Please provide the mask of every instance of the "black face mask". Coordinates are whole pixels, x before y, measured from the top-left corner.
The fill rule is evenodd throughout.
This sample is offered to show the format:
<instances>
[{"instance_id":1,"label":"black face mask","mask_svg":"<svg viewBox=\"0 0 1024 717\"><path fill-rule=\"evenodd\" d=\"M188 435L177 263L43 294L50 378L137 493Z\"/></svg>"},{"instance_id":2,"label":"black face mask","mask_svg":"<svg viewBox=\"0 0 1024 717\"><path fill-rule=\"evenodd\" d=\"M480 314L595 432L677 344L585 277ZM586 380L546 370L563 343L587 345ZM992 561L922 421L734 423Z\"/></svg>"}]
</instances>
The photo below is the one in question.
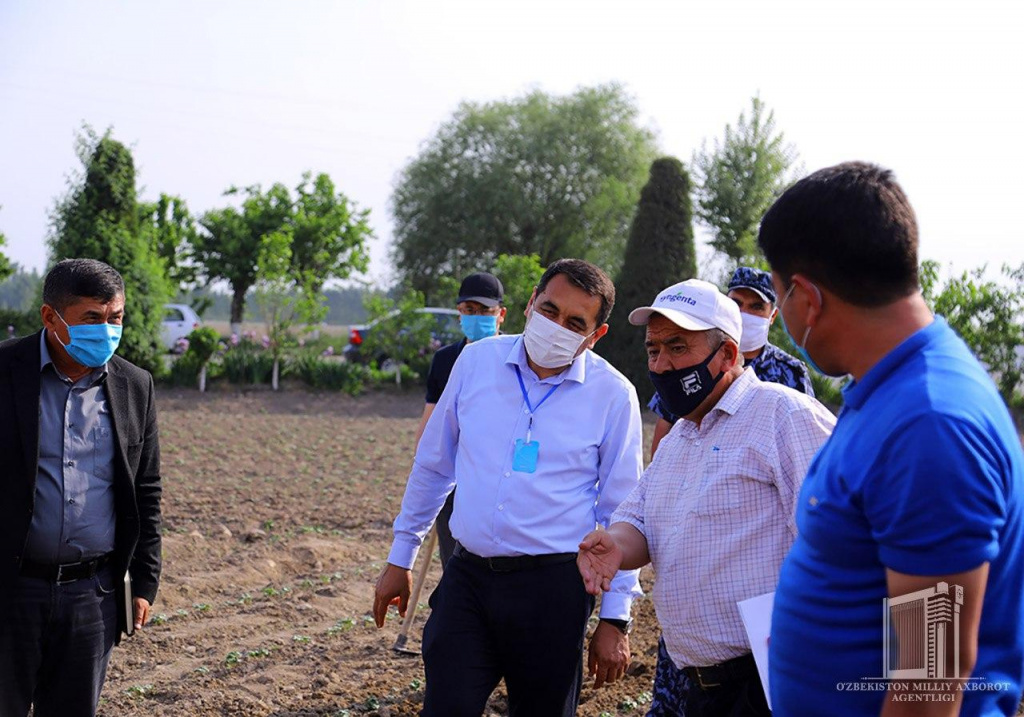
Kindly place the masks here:
<instances>
[{"instance_id":1,"label":"black face mask","mask_svg":"<svg viewBox=\"0 0 1024 717\"><path fill-rule=\"evenodd\" d=\"M724 375L724 371L720 372L717 377L712 378L708 366L723 344L719 345L704 361L692 366L660 373L649 372L650 379L665 405L678 417L689 415L704 401Z\"/></svg>"}]
</instances>

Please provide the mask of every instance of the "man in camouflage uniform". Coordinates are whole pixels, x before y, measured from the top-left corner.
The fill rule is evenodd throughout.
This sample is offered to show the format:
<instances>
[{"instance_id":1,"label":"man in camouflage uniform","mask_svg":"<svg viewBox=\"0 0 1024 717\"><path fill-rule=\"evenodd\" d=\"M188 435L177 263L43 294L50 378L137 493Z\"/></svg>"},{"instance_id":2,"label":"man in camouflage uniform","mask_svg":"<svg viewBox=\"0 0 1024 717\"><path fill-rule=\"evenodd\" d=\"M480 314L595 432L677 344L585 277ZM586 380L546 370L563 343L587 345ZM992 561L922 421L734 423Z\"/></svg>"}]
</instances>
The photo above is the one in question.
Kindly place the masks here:
<instances>
[{"instance_id":1,"label":"man in camouflage uniform","mask_svg":"<svg viewBox=\"0 0 1024 717\"><path fill-rule=\"evenodd\" d=\"M768 272L749 267L738 267L733 274L728 285L728 297L734 300L740 309L743 325L740 349L746 366L752 367L759 380L784 385L813 397L814 393L807 366L803 362L767 342L768 330L778 314L776 307L777 296ZM665 717L676 714L684 677L682 671L677 669L670 659L663 639L660 638L654 688L654 697L647 717ZM659 417L652 442L652 457L661 440L679 418L670 412L656 392L647 406Z\"/></svg>"}]
</instances>

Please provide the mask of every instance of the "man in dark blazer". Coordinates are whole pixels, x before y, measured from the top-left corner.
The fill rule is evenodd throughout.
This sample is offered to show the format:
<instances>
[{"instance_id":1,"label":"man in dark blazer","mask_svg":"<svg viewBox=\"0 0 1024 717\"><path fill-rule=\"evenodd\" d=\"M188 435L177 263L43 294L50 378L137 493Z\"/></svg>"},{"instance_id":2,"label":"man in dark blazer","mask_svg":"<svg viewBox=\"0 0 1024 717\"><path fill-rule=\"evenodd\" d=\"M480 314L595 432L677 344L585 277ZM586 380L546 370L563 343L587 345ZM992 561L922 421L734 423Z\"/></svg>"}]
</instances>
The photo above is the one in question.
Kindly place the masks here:
<instances>
[{"instance_id":1,"label":"man in dark blazer","mask_svg":"<svg viewBox=\"0 0 1024 717\"><path fill-rule=\"evenodd\" d=\"M141 628L147 621L160 576L160 460L152 375L115 355L125 307L124 282L116 270L98 260L71 259L58 262L44 280L41 333L0 343L0 717L24 717L32 704L35 717L94 715L112 648L124 631ZM131 576L132 620L127 617L124 583L126 571Z\"/></svg>"}]
</instances>

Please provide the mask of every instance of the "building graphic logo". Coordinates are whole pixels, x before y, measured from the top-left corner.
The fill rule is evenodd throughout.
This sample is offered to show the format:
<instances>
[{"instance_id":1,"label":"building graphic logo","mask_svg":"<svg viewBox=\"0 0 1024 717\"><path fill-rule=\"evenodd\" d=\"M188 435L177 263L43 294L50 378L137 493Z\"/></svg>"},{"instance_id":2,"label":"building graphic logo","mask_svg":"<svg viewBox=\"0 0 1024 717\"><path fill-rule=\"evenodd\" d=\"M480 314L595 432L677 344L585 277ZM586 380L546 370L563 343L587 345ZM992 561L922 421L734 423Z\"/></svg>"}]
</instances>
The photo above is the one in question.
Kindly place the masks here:
<instances>
[{"instance_id":1,"label":"building graphic logo","mask_svg":"<svg viewBox=\"0 0 1024 717\"><path fill-rule=\"evenodd\" d=\"M935 586L897 597L883 599L883 677L890 679L946 679L959 677L959 618L964 596L962 586L939 581Z\"/></svg>"}]
</instances>

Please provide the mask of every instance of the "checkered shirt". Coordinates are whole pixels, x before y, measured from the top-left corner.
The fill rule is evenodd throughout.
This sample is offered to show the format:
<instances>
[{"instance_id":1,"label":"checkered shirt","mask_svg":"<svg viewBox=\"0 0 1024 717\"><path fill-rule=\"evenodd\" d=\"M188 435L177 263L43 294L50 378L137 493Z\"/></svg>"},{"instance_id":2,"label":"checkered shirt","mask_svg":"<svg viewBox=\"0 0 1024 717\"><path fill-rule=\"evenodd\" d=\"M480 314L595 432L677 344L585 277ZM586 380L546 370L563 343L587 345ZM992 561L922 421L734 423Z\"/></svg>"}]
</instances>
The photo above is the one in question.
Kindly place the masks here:
<instances>
[{"instance_id":1,"label":"checkered shirt","mask_svg":"<svg viewBox=\"0 0 1024 717\"><path fill-rule=\"evenodd\" d=\"M761 382L750 368L736 379L698 426L690 420L679 420L662 442L635 490L619 507L611 520L631 524L645 535L655 573L654 602L669 654L677 667L713 665L751 651L736 602L775 590L782 562L796 535L795 506L801 484L813 455L831 434L836 418L814 399L778 384Z\"/></svg>"}]
</instances>

